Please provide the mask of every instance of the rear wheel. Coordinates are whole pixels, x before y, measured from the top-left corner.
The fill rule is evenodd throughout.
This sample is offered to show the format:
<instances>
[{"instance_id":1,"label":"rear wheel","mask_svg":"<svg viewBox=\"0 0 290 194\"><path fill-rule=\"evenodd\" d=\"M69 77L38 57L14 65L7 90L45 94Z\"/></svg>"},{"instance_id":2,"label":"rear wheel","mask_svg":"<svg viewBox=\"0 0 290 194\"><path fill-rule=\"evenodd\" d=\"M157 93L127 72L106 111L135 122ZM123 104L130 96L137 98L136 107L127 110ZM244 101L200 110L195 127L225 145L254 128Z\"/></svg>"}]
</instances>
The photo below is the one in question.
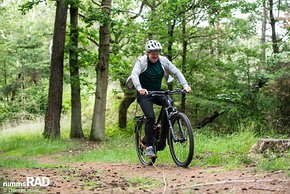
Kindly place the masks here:
<instances>
[{"instance_id":1,"label":"rear wheel","mask_svg":"<svg viewBox=\"0 0 290 194\"><path fill-rule=\"evenodd\" d=\"M144 118L140 118L136 125L135 130L135 144L138 157L140 161L143 165L151 165L155 163L156 158L151 158L153 159L148 158L145 154L146 147L145 140L145 118L143 117Z\"/></svg>"},{"instance_id":2,"label":"rear wheel","mask_svg":"<svg viewBox=\"0 0 290 194\"><path fill-rule=\"evenodd\" d=\"M173 136L170 131L169 129L169 133L168 142L169 146L171 155L175 163L179 166L183 167L187 167L191 162L193 157L194 151L194 139L193 130L189 120L187 116L183 113L179 112L172 116L171 120L173 129Z\"/></svg>"}]
</instances>

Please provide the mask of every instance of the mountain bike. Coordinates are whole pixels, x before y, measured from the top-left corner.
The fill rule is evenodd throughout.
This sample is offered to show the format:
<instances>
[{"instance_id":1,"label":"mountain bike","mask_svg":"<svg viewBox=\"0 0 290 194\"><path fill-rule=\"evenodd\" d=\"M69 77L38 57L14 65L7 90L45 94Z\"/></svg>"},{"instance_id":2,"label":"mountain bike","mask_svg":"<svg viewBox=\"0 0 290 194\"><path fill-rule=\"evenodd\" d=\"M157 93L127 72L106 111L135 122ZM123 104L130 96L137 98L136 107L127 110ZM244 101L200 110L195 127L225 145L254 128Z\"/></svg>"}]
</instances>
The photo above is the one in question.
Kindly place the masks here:
<instances>
[{"instance_id":1,"label":"mountain bike","mask_svg":"<svg viewBox=\"0 0 290 194\"><path fill-rule=\"evenodd\" d=\"M178 111L176 106L174 106L174 100L170 97L174 94L185 94L186 92L179 89L171 91L170 90L164 91L149 91L147 95L160 96L164 96L167 101L168 106L162 106L158 115L158 118L154 126L155 138L153 145L154 151L157 156L157 151L163 150L166 144L166 139L169 146L170 152L173 160L177 166L186 167L191 163L194 153L194 136L193 129L189 120L187 116L183 113ZM152 165L156 162L156 158L148 158L145 154L146 147L145 144L145 122L146 118L144 114L143 116L136 116L135 131L135 142L137 154L140 161L143 165Z\"/></svg>"}]
</instances>

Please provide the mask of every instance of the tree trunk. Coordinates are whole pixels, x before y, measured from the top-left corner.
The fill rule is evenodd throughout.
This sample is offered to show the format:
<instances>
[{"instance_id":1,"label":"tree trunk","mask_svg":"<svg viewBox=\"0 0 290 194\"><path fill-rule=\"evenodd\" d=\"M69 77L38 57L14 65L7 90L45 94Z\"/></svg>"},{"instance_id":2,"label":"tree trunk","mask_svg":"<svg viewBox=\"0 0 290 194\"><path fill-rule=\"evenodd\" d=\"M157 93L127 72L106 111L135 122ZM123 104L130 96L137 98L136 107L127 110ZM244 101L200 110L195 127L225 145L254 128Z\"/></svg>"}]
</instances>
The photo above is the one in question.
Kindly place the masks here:
<instances>
[{"instance_id":1,"label":"tree trunk","mask_svg":"<svg viewBox=\"0 0 290 194\"><path fill-rule=\"evenodd\" d=\"M7 79L8 75L7 77L7 72L6 59L3 64L4 64L3 68L4 74L3 72L4 76L4 85L6 88L7 83ZM7 95L4 96L6 97L6 101L9 102L9 93L3 93ZM2 100L1 97L0 99ZM4 100L4 97L3 98Z\"/></svg>"},{"instance_id":2,"label":"tree trunk","mask_svg":"<svg viewBox=\"0 0 290 194\"><path fill-rule=\"evenodd\" d=\"M51 58L50 71L50 77L48 97L48 101L45 118L45 123L44 130L43 134L45 138L60 138L60 120L62 105L63 80L63 66L64 54L65 36L66 30L67 8L67 4L66 0L58 0L57 3L55 20L54 29L53 42Z\"/></svg>"},{"instance_id":3,"label":"tree trunk","mask_svg":"<svg viewBox=\"0 0 290 194\"><path fill-rule=\"evenodd\" d=\"M84 135L82 130L81 109L81 105L80 84L79 75L78 54L78 5L74 3L72 3L70 7L70 44L69 57L71 88L71 126L70 137L73 138L80 138L84 137Z\"/></svg>"},{"instance_id":4,"label":"tree trunk","mask_svg":"<svg viewBox=\"0 0 290 194\"><path fill-rule=\"evenodd\" d=\"M262 27L261 44L262 48L261 55L261 60L263 64L266 62L266 48L264 46L266 42L266 33L267 17L267 13L266 0L263 0L263 9L262 18L263 16L262 23ZM262 67L259 67L259 71L261 68Z\"/></svg>"},{"instance_id":5,"label":"tree trunk","mask_svg":"<svg viewBox=\"0 0 290 194\"><path fill-rule=\"evenodd\" d=\"M269 9L270 15L270 21L272 32L272 36L271 34L272 40L272 44L274 54L275 53L279 53L278 41L277 38L275 25L276 23L273 12L273 0L269 0L269 5L270 5Z\"/></svg>"},{"instance_id":6,"label":"tree trunk","mask_svg":"<svg viewBox=\"0 0 290 194\"><path fill-rule=\"evenodd\" d=\"M186 20L185 15L184 13L182 20L182 34L183 40L182 45L183 49L182 56L182 73L185 74L186 70L187 54L187 44L188 46L186 31ZM185 113L185 94L182 94L181 101L181 111Z\"/></svg>"},{"instance_id":7,"label":"tree trunk","mask_svg":"<svg viewBox=\"0 0 290 194\"><path fill-rule=\"evenodd\" d=\"M125 95L120 104L119 109L119 119L118 124L119 122L119 128L123 128L123 129L127 127L127 111L129 107L134 101L136 99L135 95L131 92L126 92L124 93Z\"/></svg>"},{"instance_id":8,"label":"tree trunk","mask_svg":"<svg viewBox=\"0 0 290 194\"><path fill-rule=\"evenodd\" d=\"M175 24L175 19L172 24L171 20L169 20L168 23L168 37L169 35L168 42L168 46L167 48L168 52L167 57L172 63L173 57L173 51L172 47L173 43L173 39Z\"/></svg>"},{"instance_id":9,"label":"tree trunk","mask_svg":"<svg viewBox=\"0 0 290 194\"><path fill-rule=\"evenodd\" d=\"M6 60L4 60L4 64L3 62L4 66L3 68L4 74L4 84L6 87L7 83L7 71Z\"/></svg>"},{"instance_id":10,"label":"tree trunk","mask_svg":"<svg viewBox=\"0 0 290 194\"><path fill-rule=\"evenodd\" d=\"M176 22L176 20L172 21L174 22L172 24L170 19L168 22L168 33L169 39L168 37L169 42L168 40L168 45L167 50L168 48L168 52L167 56L168 60L172 62L173 60L173 48L172 50L173 40L174 30ZM167 86L170 91L171 89L172 91L173 87L172 83L167 83Z\"/></svg>"},{"instance_id":11,"label":"tree trunk","mask_svg":"<svg viewBox=\"0 0 290 194\"><path fill-rule=\"evenodd\" d=\"M99 60L96 66L96 71L97 77L96 81L95 102L90 136L90 140L96 141L99 140L103 140L105 137L105 121L106 105L106 101L108 81L108 70L109 62L110 30L110 22L111 6L112 0L102 0L101 6L103 14L103 22L100 27L99 34Z\"/></svg>"},{"instance_id":12,"label":"tree trunk","mask_svg":"<svg viewBox=\"0 0 290 194\"><path fill-rule=\"evenodd\" d=\"M218 9L217 13L218 17L217 18L216 25L217 37L216 52L216 59L219 60L220 58L220 52L221 52L220 48L221 44L220 45L221 35L221 30L220 21L219 14L220 14Z\"/></svg>"}]
</instances>

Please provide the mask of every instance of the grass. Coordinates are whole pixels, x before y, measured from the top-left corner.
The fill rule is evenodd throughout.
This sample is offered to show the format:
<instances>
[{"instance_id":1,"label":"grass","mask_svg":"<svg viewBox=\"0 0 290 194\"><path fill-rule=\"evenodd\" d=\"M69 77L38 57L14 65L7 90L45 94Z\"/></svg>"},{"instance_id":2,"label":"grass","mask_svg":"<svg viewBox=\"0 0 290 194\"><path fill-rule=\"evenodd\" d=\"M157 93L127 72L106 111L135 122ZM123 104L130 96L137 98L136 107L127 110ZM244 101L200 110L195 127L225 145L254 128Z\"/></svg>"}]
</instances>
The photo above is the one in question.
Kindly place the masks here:
<instances>
[{"instance_id":1,"label":"grass","mask_svg":"<svg viewBox=\"0 0 290 194\"><path fill-rule=\"evenodd\" d=\"M245 166L255 164L258 169L275 171L276 170L289 170L290 162L289 152L283 157L267 157L253 158L248 156L248 152L252 146L258 139L251 130L242 130L233 134L221 135L210 132L195 132L195 154L191 166L200 166L204 167L215 166L220 166L229 169L239 168ZM81 146L81 141L71 140L68 137L57 140L47 140L37 133L21 133L23 134L5 136L0 137L0 167L15 168L30 168L42 166L49 167L49 165L39 165L33 158L76 149ZM134 139L134 134L126 135L118 133L118 135L113 136L102 142L97 144L97 148L92 150L82 151L78 154L73 156L64 155L57 158L62 161L69 162L99 162L114 163L118 162L140 164L135 150ZM167 145L164 151L158 153L158 158L155 164L169 164L174 165Z\"/></svg>"},{"instance_id":2,"label":"grass","mask_svg":"<svg viewBox=\"0 0 290 194\"><path fill-rule=\"evenodd\" d=\"M248 152L257 139L254 133L249 131L244 131L236 133L229 135L219 135L212 133L197 133L195 137L195 154L196 152L195 159L193 165L200 166L223 166L227 168L235 168L241 165L245 164L249 164L253 162L252 159L247 156Z\"/></svg>"},{"instance_id":3,"label":"grass","mask_svg":"<svg viewBox=\"0 0 290 194\"><path fill-rule=\"evenodd\" d=\"M1 138L0 146L1 150L5 156L39 156L54 153L60 152L71 149L77 146L78 143L74 141L71 141L67 139L51 140L44 139L41 135L33 134L29 134L27 135L19 135L11 136L7 138Z\"/></svg>"},{"instance_id":4,"label":"grass","mask_svg":"<svg viewBox=\"0 0 290 194\"><path fill-rule=\"evenodd\" d=\"M259 168L263 170L288 170L289 164L289 156L284 158L278 158L274 160L267 158L253 158L248 155L249 150L258 139L252 131L242 131L229 135L219 135L212 133L199 133L195 134L195 155L193 160L191 166L201 166L205 167L214 166L221 166L229 170L255 164ZM134 135L129 136L117 137L111 137L106 141L101 143L98 149L85 152L82 153L77 156L65 157L59 158L70 163L76 161L79 162L91 162L95 161L112 163L116 162L131 163L139 163L135 150L134 143ZM170 164L175 165L171 157L168 145L162 152L158 152L158 159L156 160L156 164Z\"/></svg>"},{"instance_id":5,"label":"grass","mask_svg":"<svg viewBox=\"0 0 290 194\"><path fill-rule=\"evenodd\" d=\"M146 190L146 189L150 189L160 187L163 183L159 181L152 178L137 177L133 177L127 180L129 184L133 187L139 186L140 187L141 187Z\"/></svg>"},{"instance_id":6,"label":"grass","mask_svg":"<svg viewBox=\"0 0 290 194\"><path fill-rule=\"evenodd\" d=\"M0 157L1 158L0 163L0 169L1 167L10 168L50 168L55 167L58 165L46 164L40 164L38 163L34 160L29 158L17 157L7 157L3 156L5 157Z\"/></svg>"},{"instance_id":7,"label":"grass","mask_svg":"<svg viewBox=\"0 0 290 194\"><path fill-rule=\"evenodd\" d=\"M269 171L286 170L288 174L289 178L290 176L290 154L288 153L289 154L283 157L278 157L273 159L269 158L264 158L259 161L258 166L261 169Z\"/></svg>"},{"instance_id":8,"label":"grass","mask_svg":"<svg viewBox=\"0 0 290 194\"><path fill-rule=\"evenodd\" d=\"M68 139L50 140L44 139L40 134L32 133L20 133L15 135L1 136L0 139L0 167L13 168L23 168L46 167L54 167L57 165L43 164L39 164L35 161L34 157L43 156L70 150L77 147L79 143L75 141L71 141Z\"/></svg>"},{"instance_id":9,"label":"grass","mask_svg":"<svg viewBox=\"0 0 290 194\"><path fill-rule=\"evenodd\" d=\"M118 136L119 137L111 137L104 141L100 143L96 149L83 152L76 156L63 156L59 157L60 160L68 162L95 162L93 161L104 162L112 163L116 162L131 163L133 162L138 163L137 159L133 140L134 140L132 136L126 136L122 137Z\"/></svg>"}]
</instances>

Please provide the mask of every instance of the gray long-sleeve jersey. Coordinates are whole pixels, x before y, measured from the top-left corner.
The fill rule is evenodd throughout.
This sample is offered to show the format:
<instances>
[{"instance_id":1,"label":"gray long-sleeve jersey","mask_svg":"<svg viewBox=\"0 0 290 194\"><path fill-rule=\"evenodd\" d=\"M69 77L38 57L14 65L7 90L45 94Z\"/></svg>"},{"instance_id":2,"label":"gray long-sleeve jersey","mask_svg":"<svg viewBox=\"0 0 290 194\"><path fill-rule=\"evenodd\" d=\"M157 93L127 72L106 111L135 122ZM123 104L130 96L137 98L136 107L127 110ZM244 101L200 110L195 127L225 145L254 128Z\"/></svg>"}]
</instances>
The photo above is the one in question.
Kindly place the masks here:
<instances>
[{"instance_id":1,"label":"gray long-sleeve jersey","mask_svg":"<svg viewBox=\"0 0 290 194\"><path fill-rule=\"evenodd\" d=\"M138 58L138 59L135 63L131 74L129 78L127 80L126 84L129 89L133 89L133 87L137 90L143 89L142 88L139 78L139 75L147 69L148 65L148 59L146 54L142 56ZM170 79L170 75L174 75L179 81L182 86L184 87L188 86L188 83L183 75L177 67L170 62L167 58L163 56L159 56L159 59L162 66L164 70L164 75L167 81L171 80Z\"/></svg>"}]
</instances>

